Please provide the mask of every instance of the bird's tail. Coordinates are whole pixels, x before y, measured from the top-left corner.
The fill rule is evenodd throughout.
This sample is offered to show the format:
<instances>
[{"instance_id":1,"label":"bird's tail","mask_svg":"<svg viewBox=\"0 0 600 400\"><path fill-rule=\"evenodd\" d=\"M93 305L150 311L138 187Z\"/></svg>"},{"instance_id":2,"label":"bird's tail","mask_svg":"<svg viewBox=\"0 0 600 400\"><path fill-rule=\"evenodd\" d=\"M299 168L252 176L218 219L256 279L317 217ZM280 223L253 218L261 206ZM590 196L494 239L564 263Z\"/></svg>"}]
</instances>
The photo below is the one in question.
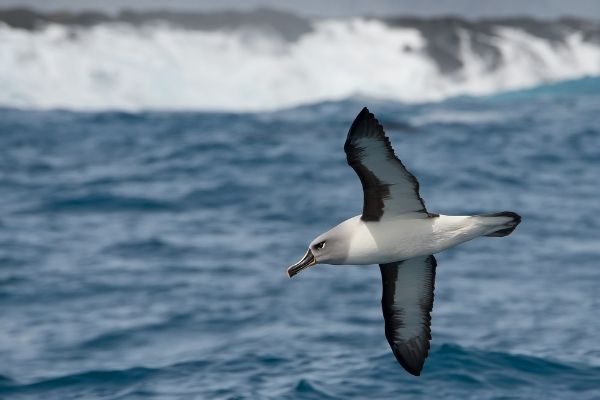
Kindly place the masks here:
<instances>
[{"instance_id":1,"label":"bird's tail","mask_svg":"<svg viewBox=\"0 0 600 400\"><path fill-rule=\"evenodd\" d=\"M491 232L485 235L489 237L502 237L507 236L513 232L517 226L521 221L521 216L516 213L508 211L501 212L489 214L482 214L477 217L482 217L487 220L489 217L489 222L494 222L495 226L497 223L497 228ZM491 218L493 218L497 221L492 221Z\"/></svg>"}]
</instances>

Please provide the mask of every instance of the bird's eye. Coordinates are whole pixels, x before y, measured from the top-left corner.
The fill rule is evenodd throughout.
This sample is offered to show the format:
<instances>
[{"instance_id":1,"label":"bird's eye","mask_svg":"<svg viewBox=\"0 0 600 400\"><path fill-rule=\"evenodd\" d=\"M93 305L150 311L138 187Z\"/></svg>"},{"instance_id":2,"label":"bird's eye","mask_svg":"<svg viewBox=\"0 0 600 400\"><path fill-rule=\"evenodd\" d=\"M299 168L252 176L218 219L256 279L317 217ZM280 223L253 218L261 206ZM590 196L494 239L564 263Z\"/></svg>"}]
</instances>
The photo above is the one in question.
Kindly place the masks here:
<instances>
[{"instance_id":1,"label":"bird's eye","mask_svg":"<svg viewBox=\"0 0 600 400\"><path fill-rule=\"evenodd\" d=\"M315 245L315 249L320 250L324 248L325 246L325 241L321 242Z\"/></svg>"}]
</instances>

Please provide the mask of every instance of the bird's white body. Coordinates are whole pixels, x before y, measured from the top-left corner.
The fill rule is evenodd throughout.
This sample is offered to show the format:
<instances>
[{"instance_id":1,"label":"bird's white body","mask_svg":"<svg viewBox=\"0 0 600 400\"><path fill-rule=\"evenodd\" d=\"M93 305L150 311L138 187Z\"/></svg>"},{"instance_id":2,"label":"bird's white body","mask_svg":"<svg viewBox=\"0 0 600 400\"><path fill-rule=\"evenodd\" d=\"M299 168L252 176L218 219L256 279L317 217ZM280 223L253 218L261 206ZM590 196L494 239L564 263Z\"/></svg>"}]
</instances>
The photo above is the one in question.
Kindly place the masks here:
<instances>
[{"instance_id":1,"label":"bird's white body","mask_svg":"<svg viewBox=\"0 0 600 400\"><path fill-rule=\"evenodd\" d=\"M385 218L376 222L363 221L359 215L344 221L323 235L340 234L348 238L349 246L345 259L329 260L329 264L347 264L358 265L383 264L437 253L462 243L495 231L511 219L506 217L456 216L441 215L433 218L411 218L407 215L399 218Z\"/></svg>"}]
</instances>

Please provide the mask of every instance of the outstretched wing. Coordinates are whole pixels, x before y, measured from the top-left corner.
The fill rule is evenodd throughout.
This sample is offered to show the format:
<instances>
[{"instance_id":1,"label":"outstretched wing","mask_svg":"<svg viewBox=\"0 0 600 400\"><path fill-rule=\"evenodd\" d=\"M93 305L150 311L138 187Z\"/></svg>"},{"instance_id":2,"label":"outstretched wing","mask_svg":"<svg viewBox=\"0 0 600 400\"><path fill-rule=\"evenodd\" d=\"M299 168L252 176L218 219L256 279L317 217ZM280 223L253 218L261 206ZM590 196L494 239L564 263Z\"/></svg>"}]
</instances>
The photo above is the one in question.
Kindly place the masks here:
<instances>
[{"instance_id":1,"label":"outstretched wing","mask_svg":"<svg viewBox=\"0 0 600 400\"><path fill-rule=\"evenodd\" d=\"M419 194L419 183L396 156L388 138L385 134L383 128L365 106L358 115L350 128L344 148L348 163L357 173L363 186L364 198L362 218L365 221L378 221L384 216L395 216L412 212L414 218L431 216L427 212L423 201Z\"/></svg>"},{"instance_id":2,"label":"outstretched wing","mask_svg":"<svg viewBox=\"0 0 600 400\"><path fill-rule=\"evenodd\" d=\"M382 306L385 323L385 335L397 360L409 373L419 376L430 348L431 332L430 328L431 318L430 314L433 306L435 272L437 263L433 255L414 258L404 261L380 265L383 284Z\"/></svg>"}]
</instances>

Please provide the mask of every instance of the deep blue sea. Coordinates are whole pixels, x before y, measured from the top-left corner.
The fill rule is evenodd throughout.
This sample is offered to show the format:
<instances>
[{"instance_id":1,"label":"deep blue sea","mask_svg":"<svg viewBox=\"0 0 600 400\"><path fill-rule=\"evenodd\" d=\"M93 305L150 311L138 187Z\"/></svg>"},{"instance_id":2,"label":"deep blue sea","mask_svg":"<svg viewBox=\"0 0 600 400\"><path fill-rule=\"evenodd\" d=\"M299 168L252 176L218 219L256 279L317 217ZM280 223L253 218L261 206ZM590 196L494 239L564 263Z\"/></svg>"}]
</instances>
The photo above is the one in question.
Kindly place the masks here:
<instances>
[{"instance_id":1,"label":"deep blue sea","mask_svg":"<svg viewBox=\"0 0 600 400\"><path fill-rule=\"evenodd\" d=\"M600 79L586 79L487 97L468 97L411 105L362 99L323 103L269 113L144 112L140 113L0 110L0 399L417 399L600 398ZM439 254L432 325L432 349L421 377L408 375L395 360L385 339L380 305L381 287L379 268L317 266L289 280L285 269L300 258L312 237L362 210L361 182L347 165L342 147L352 119L365 104L379 118L404 164L420 179L422 196L431 212L460 215L511 210L523 215L523 223L507 238L481 238Z\"/></svg>"}]
</instances>

